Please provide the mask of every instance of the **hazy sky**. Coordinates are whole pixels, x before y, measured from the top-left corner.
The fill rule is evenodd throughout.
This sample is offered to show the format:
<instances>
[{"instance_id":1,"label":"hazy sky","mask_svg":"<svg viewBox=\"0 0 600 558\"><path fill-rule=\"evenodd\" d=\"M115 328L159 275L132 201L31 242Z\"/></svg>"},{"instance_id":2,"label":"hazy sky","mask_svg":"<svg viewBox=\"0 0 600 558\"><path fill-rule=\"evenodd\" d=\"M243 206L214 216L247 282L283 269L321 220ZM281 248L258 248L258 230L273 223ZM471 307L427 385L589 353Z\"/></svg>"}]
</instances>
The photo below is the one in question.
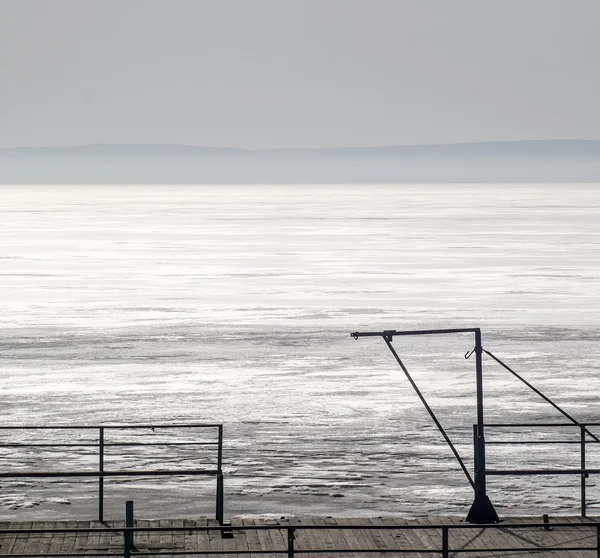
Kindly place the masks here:
<instances>
[{"instance_id":1,"label":"hazy sky","mask_svg":"<svg viewBox=\"0 0 600 558\"><path fill-rule=\"evenodd\" d=\"M96 143L183 143L199 145L257 147L366 145L550 138L600 138L600 1L575 0L211 0L0 0L0 146L61 145Z\"/></svg>"}]
</instances>

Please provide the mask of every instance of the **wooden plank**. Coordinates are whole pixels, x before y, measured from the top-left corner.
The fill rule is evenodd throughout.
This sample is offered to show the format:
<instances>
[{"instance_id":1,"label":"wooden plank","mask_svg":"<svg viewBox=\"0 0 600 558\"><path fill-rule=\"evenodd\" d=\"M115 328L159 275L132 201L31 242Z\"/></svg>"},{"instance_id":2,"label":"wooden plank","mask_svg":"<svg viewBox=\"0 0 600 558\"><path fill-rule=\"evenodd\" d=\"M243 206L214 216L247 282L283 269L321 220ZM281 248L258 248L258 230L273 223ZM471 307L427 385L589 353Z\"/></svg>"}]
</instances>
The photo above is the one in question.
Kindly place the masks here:
<instances>
[{"instance_id":1,"label":"wooden plank","mask_svg":"<svg viewBox=\"0 0 600 558\"><path fill-rule=\"evenodd\" d=\"M381 539L374 531L366 529L357 529L353 531L359 542L359 548L375 550L381 549L383 544ZM359 525L371 525L370 519L359 518L355 518L347 521ZM369 553L369 557L388 558L384 553L379 554L375 553Z\"/></svg>"},{"instance_id":2,"label":"wooden plank","mask_svg":"<svg viewBox=\"0 0 600 558\"><path fill-rule=\"evenodd\" d=\"M333 544L333 548L338 549L347 549L351 547L348 544L347 540L344 535L345 530L335 529L332 528L328 533L331 540ZM334 526L344 523L338 523L337 519L330 517L324 517L324 524ZM337 557L341 556L338 552L333 555ZM348 555L344 552L344 556Z\"/></svg>"},{"instance_id":3,"label":"wooden plank","mask_svg":"<svg viewBox=\"0 0 600 558\"><path fill-rule=\"evenodd\" d=\"M76 536L74 533L65 533L62 541L60 553L73 553L75 548L75 544ZM68 521L66 524L66 528L72 529L73 528L77 528L79 522L75 521Z\"/></svg>"},{"instance_id":4,"label":"wooden plank","mask_svg":"<svg viewBox=\"0 0 600 558\"><path fill-rule=\"evenodd\" d=\"M173 550L180 551L184 550L185 546L185 533L182 531L174 531L173 534ZM172 527L183 527L184 523L183 519L176 519L172 521Z\"/></svg>"},{"instance_id":5,"label":"wooden plank","mask_svg":"<svg viewBox=\"0 0 600 558\"><path fill-rule=\"evenodd\" d=\"M52 554L55 553L60 553L65 534L63 533L57 533L50 537L50 541L46 548L45 547L45 552ZM46 524L51 526L54 529L67 528L68 522L66 521L57 521Z\"/></svg>"},{"instance_id":6,"label":"wooden plank","mask_svg":"<svg viewBox=\"0 0 600 558\"><path fill-rule=\"evenodd\" d=\"M248 550L248 544L246 538L246 533L244 530L236 529L236 526L242 526L241 520L235 518L232 522L232 527L234 538L228 538L222 539L223 550L230 551L240 550L238 551ZM248 558L249 554L238 553L229 556L236 558ZM217 536L221 537L220 532Z\"/></svg>"},{"instance_id":7,"label":"wooden plank","mask_svg":"<svg viewBox=\"0 0 600 558\"><path fill-rule=\"evenodd\" d=\"M519 528L507 532L513 540L523 544L524 548L529 548L538 547L541 549L544 547L553 546L552 541L549 537L544 537L544 531L529 528L517 529ZM539 518L532 518L510 517L510 523L516 523L514 524L524 523L539 522ZM541 550L536 554L545 558L556 558L557 554L554 552L542 552ZM499 542L497 543L500 545L503 543Z\"/></svg>"},{"instance_id":8,"label":"wooden plank","mask_svg":"<svg viewBox=\"0 0 600 558\"><path fill-rule=\"evenodd\" d=\"M27 545L29 534L25 533L21 533L17 535L17 536L11 551L11 554L23 554L24 550ZM22 522L17 528L23 529L27 529L32 527L32 522Z\"/></svg>"},{"instance_id":9,"label":"wooden plank","mask_svg":"<svg viewBox=\"0 0 600 558\"><path fill-rule=\"evenodd\" d=\"M555 531L546 531L542 528L537 529L525 528L521 531L511 533L514 538L523 543L525 547L539 546L541 548L547 547L560 546L560 540L566 540ZM550 558L567 558L566 550L561 552L556 551L537 552L537 555ZM513 523L529 523L539 521L539 518L523 517L517 517L510 520ZM583 553L575 553L576 558L582 558Z\"/></svg>"},{"instance_id":10,"label":"wooden plank","mask_svg":"<svg viewBox=\"0 0 600 558\"><path fill-rule=\"evenodd\" d=\"M138 551L149 550L149 546L150 538L148 531L136 531L133 537L133 541L134 549ZM139 519L141 520L134 520L134 527L140 528L149 527L151 521L147 520Z\"/></svg>"},{"instance_id":11,"label":"wooden plank","mask_svg":"<svg viewBox=\"0 0 600 558\"><path fill-rule=\"evenodd\" d=\"M222 539L221 535L219 531L209 531L209 546L208 550L214 551L218 552L224 550L223 541L226 539ZM208 520L207 526L218 526L218 522L215 520ZM225 555L221 554L212 555L212 558L224 557Z\"/></svg>"},{"instance_id":12,"label":"wooden plank","mask_svg":"<svg viewBox=\"0 0 600 558\"><path fill-rule=\"evenodd\" d=\"M361 548L361 543L353 529L346 529L342 530L332 531L332 533L337 533L338 537L334 537L334 539L338 548L355 549ZM330 519L327 523L333 522L337 525L342 525L350 523L350 520L339 519ZM359 558L362 554L354 552L353 552L342 555L352 558Z\"/></svg>"},{"instance_id":13,"label":"wooden plank","mask_svg":"<svg viewBox=\"0 0 600 558\"><path fill-rule=\"evenodd\" d=\"M550 526L557 542L557 546L589 546L592 553L596 545L597 536L596 529L584 528L576 528L576 524L587 518L558 516L550 518ZM569 558L581 558L582 553L574 551L566 551L559 553ZM552 523L564 523L573 523L574 528L562 528L552 527Z\"/></svg>"},{"instance_id":14,"label":"wooden plank","mask_svg":"<svg viewBox=\"0 0 600 558\"><path fill-rule=\"evenodd\" d=\"M296 526L294 545L295 549L308 550L318 549L319 541L314 535L316 531L309 529L302 529L303 525L312 525L312 518L308 517L298 517L293 522L293 526ZM270 531L271 538L274 539L275 548L287 548L287 525L280 525L281 530L274 531ZM323 558L321 555L313 553L301 554L307 558Z\"/></svg>"},{"instance_id":15,"label":"wooden plank","mask_svg":"<svg viewBox=\"0 0 600 558\"><path fill-rule=\"evenodd\" d=\"M197 541L196 532L193 530L189 531L185 531L183 534L183 540L184 550L191 552L197 550ZM196 523L194 520L184 519L183 524L184 527L195 527ZM191 554L188 556L192 556Z\"/></svg>"},{"instance_id":16,"label":"wooden plank","mask_svg":"<svg viewBox=\"0 0 600 558\"><path fill-rule=\"evenodd\" d=\"M434 541L434 539L424 531L419 529L411 529L409 530L404 530L403 532L407 540L408 548L413 549L419 549L430 550L439 549L440 547L439 541ZM414 519L408 520L396 517L392 518L392 522L398 525L408 525L419 526L419 520ZM429 553L420 553L416 555L424 558L433 555Z\"/></svg>"},{"instance_id":17,"label":"wooden plank","mask_svg":"<svg viewBox=\"0 0 600 558\"><path fill-rule=\"evenodd\" d=\"M464 537L465 535L478 537L472 543L472 547L483 547L483 549L500 548L526 548L531 545L526 541L522 540L521 532L515 531L509 531L505 529L497 529L492 526L479 525L473 524L473 529L466 530L460 529L455 530L455 538ZM506 557L507 552L487 552L483 551L477 555L485 557L490 556ZM511 517L507 522L513 522ZM525 556L530 553L524 551ZM535 556L541 556L538 552Z\"/></svg>"},{"instance_id":18,"label":"wooden plank","mask_svg":"<svg viewBox=\"0 0 600 558\"><path fill-rule=\"evenodd\" d=\"M108 532L104 532L99 535L98 546L99 552L106 552L112 547L114 550L118 538L118 540L122 547L122 534L115 534ZM109 522L105 521L100 524L104 527L114 527L116 524L116 522Z\"/></svg>"},{"instance_id":19,"label":"wooden plank","mask_svg":"<svg viewBox=\"0 0 600 558\"><path fill-rule=\"evenodd\" d=\"M282 547L276 548L271 537L269 530L257 530L256 533L258 541L259 546L261 550L271 552ZM259 519L255 519L252 521L254 525L266 525L266 522ZM273 558L277 556L282 556L279 554L264 554L263 556L266 558Z\"/></svg>"},{"instance_id":20,"label":"wooden plank","mask_svg":"<svg viewBox=\"0 0 600 558\"><path fill-rule=\"evenodd\" d=\"M407 540L402 530L382 530L379 531L381 539L384 541L389 549L398 549L399 551L408 548ZM388 525L392 523L386 518L378 517L376 518L371 518L371 523L376 526ZM394 556L410 556L407 554L401 554L394 554Z\"/></svg>"},{"instance_id":21,"label":"wooden plank","mask_svg":"<svg viewBox=\"0 0 600 558\"><path fill-rule=\"evenodd\" d=\"M458 550L472 548L488 548L483 540L483 532L479 525L474 525L470 529L449 529L449 547L453 550ZM430 524L443 524L456 525L466 523L459 518L447 516L449 517L444 517L426 518ZM469 552L464 555L471 557L484 556L489 558L493 554L489 552ZM439 544L441 544L441 534L437 534L440 538ZM455 554L458 556L463 554Z\"/></svg>"},{"instance_id":22,"label":"wooden plank","mask_svg":"<svg viewBox=\"0 0 600 558\"><path fill-rule=\"evenodd\" d=\"M210 546L210 537L208 531L195 531L192 537L192 541L194 541L195 546L194 548L200 551L205 551L209 550ZM199 518L194 521L195 525L204 527L208 526L208 522L206 518Z\"/></svg>"},{"instance_id":23,"label":"wooden plank","mask_svg":"<svg viewBox=\"0 0 600 558\"><path fill-rule=\"evenodd\" d=\"M157 533L158 539L158 546L162 550L168 551L173 548L173 533L168 531L162 531ZM172 523L171 520L165 519L160 519L158 526L161 527L170 527ZM169 555L163 555L166 557Z\"/></svg>"},{"instance_id":24,"label":"wooden plank","mask_svg":"<svg viewBox=\"0 0 600 558\"><path fill-rule=\"evenodd\" d=\"M82 533L77 533L75 543L75 552L85 552L87 548L87 545L89 537L89 532L80 532ZM89 528L92 522L89 521L82 521L77 523L79 529L85 528Z\"/></svg>"},{"instance_id":25,"label":"wooden plank","mask_svg":"<svg viewBox=\"0 0 600 558\"><path fill-rule=\"evenodd\" d=\"M249 550L259 551L263 550L260 539L258 535L258 531L255 529L249 529L245 531L246 535L246 540L247 546ZM240 524L245 527L251 527L255 526L255 521L250 518L245 518L240 521ZM263 555L269 558L268 555Z\"/></svg>"},{"instance_id":26,"label":"wooden plank","mask_svg":"<svg viewBox=\"0 0 600 558\"><path fill-rule=\"evenodd\" d=\"M0 549L2 554L11 554L18 535L6 535L2 542ZM11 529L16 529L20 528L20 522L10 522L8 528Z\"/></svg>"},{"instance_id":27,"label":"wooden plank","mask_svg":"<svg viewBox=\"0 0 600 558\"><path fill-rule=\"evenodd\" d=\"M10 527L10 522L8 521L0 521L0 528L3 529L9 529ZM4 540L4 538L7 536L4 534L0 534L0 550L1 548ZM1 554L1 549L0 551Z\"/></svg>"},{"instance_id":28,"label":"wooden plank","mask_svg":"<svg viewBox=\"0 0 600 558\"><path fill-rule=\"evenodd\" d=\"M100 533L90 533L88 536L87 543L85 549L85 553L92 554L98 552L98 548L100 539ZM91 528L103 528L102 522L97 521L93 521L89 523Z\"/></svg>"},{"instance_id":29,"label":"wooden plank","mask_svg":"<svg viewBox=\"0 0 600 558\"><path fill-rule=\"evenodd\" d=\"M267 520L262 523L278 528L270 529L264 532L265 541L263 539L263 544L269 545L268 539L270 541L270 545L274 551L275 550L280 552L270 556L274 556L277 558L287 558L287 532L282 530L281 527L280 522L276 520Z\"/></svg>"},{"instance_id":30,"label":"wooden plank","mask_svg":"<svg viewBox=\"0 0 600 558\"><path fill-rule=\"evenodd\" d=\"M330 531L321 529L314 529L312 532L312 536L316 546L313 547L313 549L331 550L336 548L335 544ZM313 516L309 518L309 524L316 525L326 525L324 518L319 516ZM338 558L337 554L327 553L320 553L315 556L322 558Z\"/></svg>"},{"instance_id":31,"label":"wooden plank","mask_svg":"<svg viewBox=\"0 0 600 558\"><path fill-rule=\"evenodd\" d=\"M40 536L40 540L39 544L37 548L37 554L45 554L49 552L49 548L52 541L55 535L51 533L47 533ZM43 522L41 528L46 529L56 529L56 522Z\"/></svg>"},{"instance_id":32,"label":"wooden plank","mask_svg":"<svg viewBox=\"0 0 600 558\"><path fill-rule=\"evenodd\" d=\"M75 539L75 552L80 553L85 552L87 548L87 544L89 536L89 532L82 532L76 534ZM92 523L88 521L79 521L77 527L79 529L88 528Z\"/></svg>"},{"instance_id":33,"label":"wooden plank","mask_svg":"<svg viewBox=\"0 0 600 558\"><path fill-rule=\"evenodd\" d=\"M40 535L38 534L30 533L27 538L26 543L21 552L25 554L31 555L36 553L38 546L40 542ZM31 529L39 529L43 528L43 522L31 522Z\"/></svg>"},{"instance_id":34,"label":"wooden plank","mask_svg":"<svg viewBox=\"0 0 600 558\"><path fill-rule=\"evenodd\" d=\"M147 544L147 548L152 551L158 551L162 550L161 539L161 532L149 531L147 539L144 539L145 544ZM160 520L156 519L148 520L148 526L153 528L160 527Z\"/></svg>"},{"instance_id":35,"label":"wooden plank","mask_svg":"<svg viewBox=\"0 0 600 558\"><path fill-rule=\"evenodd\" d=\"M476 557L504 556L507 553L500 553L490 552L489 549L501 547L509 548L514 546L519 547L519 545L513 545L509 539L503 545L502 540L504 536L502 530L492 529L488 529L483 525L473 524L471 530L460 529L463 536L470 537L470 543L466 542L465 548L478 548L482 551L474 553L469 553L469 556Z\"/></svg>"},{"instance_id":36,"label":"wooden plank","mask_svg":"<svg viewBox=\"0 0 600 558\"><path fill-rule=\"evenodd\" d=\"M269 531L271 538L273 542L274 548L278 548L287 549L288 540L287 527L296 525L300 524L300 519L298 518L291 522L289 518L281 518L276 522L278 522L280 529L272 530ZM287 550L286 551L285 556L287 556ZM318 558L322 558L321 556Z\"/></svg>"}]
</instances>

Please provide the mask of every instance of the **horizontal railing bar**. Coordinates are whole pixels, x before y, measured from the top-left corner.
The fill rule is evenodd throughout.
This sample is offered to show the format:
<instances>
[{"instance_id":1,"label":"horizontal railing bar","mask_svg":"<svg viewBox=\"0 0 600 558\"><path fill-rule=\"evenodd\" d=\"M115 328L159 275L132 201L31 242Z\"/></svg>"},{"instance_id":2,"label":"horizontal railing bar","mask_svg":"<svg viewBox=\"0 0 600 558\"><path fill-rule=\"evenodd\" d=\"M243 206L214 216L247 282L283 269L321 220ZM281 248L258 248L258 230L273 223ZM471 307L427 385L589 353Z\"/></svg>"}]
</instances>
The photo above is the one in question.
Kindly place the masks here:
<instances>
[{"instance_id":1,"label":"horizontal railing bar","mask_svg":"<svg viewBox=\"0 0 600 558\"><path fill-rule=\"evenodd\" d=\"M480 552L484 553L493 552L515 552L518 556L522 556L524 552L533 552L537 554L541 552L581 552L593 550L596 550L596 546L530 546L529 547L517 548L457 548L449 550L453 554L465 554L469 552Z\"/></svg>"},{"instance_id":2,"label":"horizontal railing bar","mask_svg":"<svg viewBox=\"0 0 600 558\"><path fill-rule=\"evenodd\" d=\"M241 525L219 526L123 527L93 527L44 529L38 528L12 529L0 529L0 534L15 535L27 533L32 534L75 533L100 533L105 532L122 533L126 531L131 532L174 532L197 531L230 531L277 530L281 531L294 530L347 530L351 529L370 530L408 530L475 529L479 530L494 529L546 529L550 527L555 528L578 529L597 529L600 524L590 521L578 523L555 522L543 523L525 523L475 524L466 523L454 524L432 524L426 525L420 524L416 525L412 524L368 525L362 524L326 525L255 525L251 526Z\"/></svg>"},{"instance_id":3,"label":"horizontal railing bar","mask_svg":"<svg viewBox=\"0 0 600 558\"><path fill-rule=\"evenodd\" d=\"M101 444L105 447L114 446L124 447L125 446L186 446L211 445L218 446L219 442L140 442L106 443ZM0 447L99 447L99 442L93 443L84 443L5 443L7 444L0 443Z\"/></svg>"},{"instance_id":4,"label":"horizontal railing bar","mask_svg":"<svg viewBox=\"0 0 600 558\"><path fill-rule=\"evenodd\" d=\"M541 441L490 441L492 442L486 440L486 445L536 445L555 444L553 445L562 444L574 444L581 445L581 441L563 441L559 440ZM586 441L586 445L593 443L599 443L594 440L589 440L591 441Z\"/></svg>"},{"instance_id":5,"label":"horizontal railing bar","mask_svg":"<svg viewBox=\"0 0 600 558\"><path fill-rule=\"evenodd\" d=\"M54 553L54 554L47 553L41 554L0 554L0 558L32 558L32 556L38 556L41 558L56 558L72 556L73 558L76 556L94 556L98 557L103 556L123 556L123 552L112 552L109 554L91 554L88 552L73 552L75 553L63 554L65 553L58 554Z\"/></svg>"},{"instance_id":6,"label":"horizontal railing bar","mask_svg":"<svg viewBox=\"0 0 600 558\"><path fill-rule=\"evenodd\" d=\"M505 470L485 470L488 475L502 476L517 475L515 476L536 475L567 475L600 474L600 469L509 469Z\"/></svg>"},{"instance_id":7,"label":"horizontal railing bar","mask_svg":"<svg viewBox=\"0 0 600 558\"><path fill-rule=\"evenodd\" d=\"M202 551L193 550L185 551L171 551L167 550L161 551L137 551L131 555L138 556L162 556L166 555L170 556L175 555L179 556L188 555L203 555L220 554L224 555L241 554L240 550L216 550ZM244 550L242 554L282 554L287 555L287 548L280 550ZM294 550L294 553L298 553L298 550Z\"/></svg>"},{"instance_id":8,"label":"horizontal railing bar","mask_svg":"<svg viewBox=\"0 0 600 558\"><path fill-rule=\"evenodd\" d=\"M479 330L479 328L458 328L454 329L421 330L407 331L387 330L376 332L354 332L350 334L353 337L374 337L376 336L381 337L385 335L390 336L405 336L428 335L444 334L465 333L473 333Z\"/></svg>"},{"instance_id":9,"label":"horizontal railing bar","mask_svg":"<svg viewBox=\"0 0 600 558\"><path fill-rule=\"evenodd\" d=\"M191 428L220 428L223 424L137 424L125 425L108 424L106 425L82 425L78 426L72 425L26 425L22 426L10 425L1 425L0 430L97 430L101 428L108 430L109 429L123 430L130 429L148 429Z\"/></svg>"},{"instance_id":10,"label":"horizontal railing bar","mask_svg":"<svg viewBox=\"0 0 600 558\"><path fill-rule=\"evenodd\" d=\"M140 556L188 555L193 554L203 555L220 554L226 555L237 554L282 554L287 555L288 548L280 550L243 550L243 552L239 550L231 550L227 551L223 550L195 551L197 550L181 551L137 551L131 555ZM313 553L317 554L328 553L396 553L411 554L418 553L441 554L442 549L345 549L334 549L330 550L324 549L314 549L316 550L294 548L294 554L302 554ZM585 550L590 550L588 546Z\"/></svg>"},{"instance_id":11,"label":"horizontal railing bar","mask_svg":"<svg viewBox=\"0 0 600 558\"><path fill-rule=\"evenodd\" d=\"M484 554L491 553L513 552L521 554L523 552L545 552L594 551L597 547L530 547L508 548L497 548L449 549L449 553L471 553L476 552ZM356 553L395 553L412 554L416 553L431 554L442 554L442 549L345 549L300 549L294 548L294 554L327 553L337 554ZM205 551L196 550L180 551L173 550L155 551L138 551L132 552L132 556L170 556L175 555L179 556L192 555L226 555L241 554L240 550L221 550L216 549ZM123 556L123 552L106 554L102 553L91 554L87 553L53 553L35 554L43 558L78 557L84 556L103 557ZM287 554L287 549L279 550L244 550L242 554ZM0 558L31 558L32 554L0 554Z\"/></svg>"},{"instance_id":12,"label":"horizontal railing bar","mask_svg":"<svg viewBox=\"0 0 600 558\"><path fill-rule=\"evenodd\" d=\"M400 552L404 554L419 552L427 554L442 554L442 548L409 549L399 548L347 548L349 549L342 548L311 550L301 550L294 548L294 554L326 554L330 553L335 554L342 554L346 552L360 552L369 553L378 552L387 553ZM560 546L556 547L534 546L521 548L449 548L448 551L452 554L460 552L464 553L469 552L480 552L484 553L491 552L533 552L550 552L560 550L567 551L573 551L596 550L596 546ZM218 553L218 550L213 550L212 553ZM146 554L144 551L136 554ZM192 554L191 550L188 554Z\"/></svg>"},{"instance_id":13,"label":"horizontal railing bar","mask_svg":"<svg viewBox=\"0 0 600 558\"><path fill-rule=\"evenodd\" d=\"M484 427L500 428L521 427L573 427L579 429L581 428L573 423L485 423ZM588 422L584 423L580 423L584 426L600 426L600 423L594 422Z\"/></svg>"},{"instance_id":14,"label":"horizontal railing bar","mask_svg":"<svg viewBox=\"0 0 600 558\"><path fill-rule=\"evenodd\" d=\"M30 472L0 473L0 478L27 478L60 477L92 477L96 478L103 477L130 476L165 476L172 475L176 476L197 475L215 476L221 473L218 469L210 470L149 470L115 471L75 471L59 472L61 471Z\"/></svg>"},{"instance_id":15,"label":"horizontal railing bar","mask_svg":"<svg viewBox=\"0 0 600 558\"><path fill-rule=\"evenodd\" d=\"M385 548L366 548L302 549L294 548L294 554L335 554L358 553L371 554L375 553L390 554L396 553L411 554L421 553L426 554L442 554L442 548L424 548L420 549L396 548L389 549ZM596 546L564 546L548 547L533 546L529 547L507 548L466 548L448 549L452 554L478 552L483 554L499 552L515 552L520 554L524 552L580 552L596 550ZM234 554L287 554L287 548L279 550L239 550L181 550L143 551L137 550L131 556L186 556L191 554L206 556L213 554L229 555ZM82 553L64 553L56 554L47 553L35 555L44 558L59 558L63 556L97 556L123 556L123 553L99 554ZM0 554L0 558L31 558L32 554Z\"/></svg>"}]
</instances>

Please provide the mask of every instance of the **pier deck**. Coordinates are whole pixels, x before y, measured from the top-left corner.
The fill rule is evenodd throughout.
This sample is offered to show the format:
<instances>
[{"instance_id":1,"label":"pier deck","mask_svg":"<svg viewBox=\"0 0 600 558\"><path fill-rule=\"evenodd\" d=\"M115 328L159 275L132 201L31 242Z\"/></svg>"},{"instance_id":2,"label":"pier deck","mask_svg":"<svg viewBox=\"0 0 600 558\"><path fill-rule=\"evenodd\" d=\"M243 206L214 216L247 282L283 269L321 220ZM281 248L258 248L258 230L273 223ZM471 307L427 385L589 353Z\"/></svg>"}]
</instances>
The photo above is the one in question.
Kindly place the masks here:
<instances>
[{"instance_id":1,"label":"pier deck","mask_svg":"<svg viewBox=\"0 0 600 558\"><path fill-rule=\"evenodd\" d=\"M214 552L213 556L250 558L252 551L266 551L271 554L256 555L288 558L288 527L295 527L294 551L299 556L332 558L336 556L354 558L383 557L394 551L390 556L442 556L442 529L425 529L419 527L443 524L448 525L463 524L459 517L433 517L410 519L393 517L360 519L354 518L346 519L326 517L307 516L272 519L236 519L232 521L233 538L222 538L219 531L194 529L198 527L214 527L218 525L213 519L147 520L136 520L134 527L139 528L163 527L192 529L175 531L135 531L132 556L161 553L165 556L175 556L169 552L189 552L188 556L207 555L198 553ZM487 528L481 525L470 525L466 528L448 530L449 556L528 556L560 558L586 558L597 557L598 528L580 523L598 522L600 518L562 517L554 516L550 518L550 529L517 527L503 529ZM0 522L0 529L78 529L112 527L121 529L113 532L45 533L0 533L0 556L41 556L49 554L109 555L124 556L123 522L72 521L34 522ZM505 519L504 524L540 523L540 517L513 517ZM365 528L395 525L409 527L399 530ZM568 527L552 527L552 523L569 523ZM356 525L351 529L335 529L340 525ZM544 547L566 549L558 551L543 551ZM585 551L567 550L575 547L587 547ZM322 526L318 529L302 528L309 526ZM496 549L514 549L502 553ZM271 529L256 529L268 525ZM537 548L535 553L528 548ZM230 554L218 554L224 551Z\"/></svg>"}]
</instances>

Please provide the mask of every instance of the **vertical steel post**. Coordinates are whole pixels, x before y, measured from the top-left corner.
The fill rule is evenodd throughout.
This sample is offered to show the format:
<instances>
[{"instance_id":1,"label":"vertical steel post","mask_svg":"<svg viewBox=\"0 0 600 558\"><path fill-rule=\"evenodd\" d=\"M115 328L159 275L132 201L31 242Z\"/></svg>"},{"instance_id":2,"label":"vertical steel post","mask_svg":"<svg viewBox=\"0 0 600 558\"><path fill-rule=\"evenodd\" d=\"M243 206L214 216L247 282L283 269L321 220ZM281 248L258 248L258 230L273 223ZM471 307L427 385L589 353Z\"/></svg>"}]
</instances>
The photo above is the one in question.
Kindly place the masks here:
<instances>
[{"instance_id":1,"label":"vertical steel post","mask_svg":"<svg viewBox=\"0 0 600 558\"><path fill-rule=\"evenodd\" d=\"M223 434L223 425L219 425L218 428L218 443L217 464L217 468L220 472L222 468L222 456Z\"/></svg>"},{"instance_id":2,"label":"vertical steel post","mask_svg":"<svg viewBox=\"0 0 600 558\"><path fill-rule=\"evenodd\" d=\"M474 461L474 477L478 476L477 475L477 455L478 429L476 424L474 424L473 427L473 439Z\"/></svg>"},{"instance_id":3,"label":"vertical steel post","mask_svg":"<svg viewBox=\"0 0 600 558\"><path fill-rule=\"evenodd\" d=\"M476 484L476 489L481 495L486 496L486 474L485 451L484 422L483 399L483 380L482 357L482 349L481 332L479 328L475 332L476 377L477 420L477 452L478 474L475 480Z\"/></svg>"},{"instance_id":4,"label":"vertical steel post","mask_svg":"<svg viewBox=\"0 0 600 558\"><path fill-rule=\"evenodd\" d=\"M600 526L599 524L596 528L596 546L597 558L600 558Z\"/></svg>"},{"instance_id":5,"label":"vertical steel post","mask_svg":"<svg viewBox=\"0 0 600 558\"><path fill-rule=\"evenodd\" d=\"M222 473L217 473L216 499L216 506L215 517L218 522L222 527L224 519L224 481Z\"/></svg>"},{"instance_id":6,"label":"vertical steel post","mask_svg":"<svg viewBox=\"0 0 600 558\"><path fill-rule=\"evenodd\" d=\"M103 475L104 469L104 427L99 427L99 468L98 505L98 521L103 523L104 519L104 479Z\"/></svg>"},{"instance_id":7,"label":"vertical steel post","mask_svg":"<svg viewBox=\"0 0 600 558\"><path fill-rule=\"evenodd\" d=\"M291 527L288 527L287 531L288 537L287 536L288 546L288 558L294 558L294 551L295 529Z\"/></svg>"},{"instance_id":8,"label":"vertical steel post","mask_svg":"<svg viewBox=\"0 0 600 558\"><path fill-rule=\"evenodd\" d=\"M586 467L586 427L582 423L580 430L580 467L583 471ZM581 513L582 517L586 517L587 513L586 506L586 480L587 476L584 472L581 475Z\"/></svg>"},{"instance_id":9,"label":"vertical steel post","mask_svg":"<svg viewBox=\"0 0 600 558\"><path fill-rule=\"evenodd\" d=\"M220 525L223 525L224 517L224 480L222 470L222 456L223 434L223 425L218 425L218 439L217 462L216 508L215 516Z\"/></svg>"},{"instance_id":10,"label":"vertical steel post","mask_svg":"<svg viewBox=\"0 0 600 558\"><path fill-rule=\"evenodd\" d=\"M442 558L449 558L449 536L448 527L444 526L442 528Z\"/></svg>"},{"instance_id":11,"label":"vertical steel post","mask_svg":"<svg viewBox=\"0 0 600 558\"><path fill-rule=\"evenodd\" d=\"M476 376L477 425L476 466L477 471L475 478L475 498L466 520L475 523L495 523L499 522L499 518L487 494L486 487L486 471L485 448L484 423L483 392L483 375L482 354L483 350L482 345L481 332L480 328L475 328L474 332L475 336Z\"/></svg>"},{"instance_id":12,"label":"vertical steel post","mask_svg":"<svg viewBox=\"0 0 600 558\"><path fill-rule=\"evenodd\" d=\"M125 520L124 539L125 545L126 557L129 556L134 545L134 538L132 529L134 525L134 506L133 501L126 501Z\"/></svg>"},{"instance_id":13,"label":"vertical steel post","mask_svg":"<svg viewBox=\"0 0 600 558\"><path fill-rule=\"evenodd\" d=\"M129 543L128 533L125 529L123 534L124 540L123 538L124 542L123 541L124 549L124 558L131 558L131 547Z\"/></svg>"}]
</instances>

